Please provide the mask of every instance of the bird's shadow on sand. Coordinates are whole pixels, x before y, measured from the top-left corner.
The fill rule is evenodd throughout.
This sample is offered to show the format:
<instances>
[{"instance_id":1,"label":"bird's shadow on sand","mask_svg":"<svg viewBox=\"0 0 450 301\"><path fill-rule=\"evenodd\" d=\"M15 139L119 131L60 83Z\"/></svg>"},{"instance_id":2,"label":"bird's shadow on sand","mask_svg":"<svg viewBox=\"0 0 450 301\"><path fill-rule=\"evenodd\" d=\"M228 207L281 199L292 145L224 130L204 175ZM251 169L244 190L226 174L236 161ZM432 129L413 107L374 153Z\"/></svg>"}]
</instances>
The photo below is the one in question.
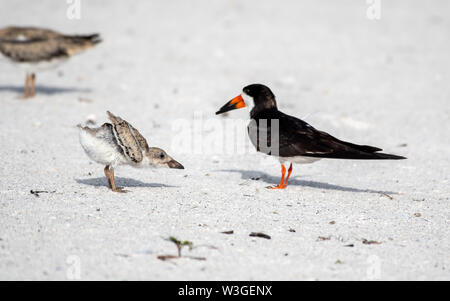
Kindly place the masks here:
<instances>
[{"instance_id":1,"label":"bird's shadow on sand","mask_svg":"<svg viewBox=\"0 0 450 301\"><path fill-rule=\"evenodd\" d=\"M115 182L118 187L176 187L174 186L157 183L147 183L137 180L129 178L119 177L115 177ZM97 186L104 186L109 187L107 182L106 177L98 177L98 178L76 179L75 180L77 183L87 185L99 187Z\"/></svg>"},{"instance_id":2,"label":"bird's shadow on sand","mask_svg":"<svg viewBox=\"0 0 450 301\"><path fill-rule=\"evenodd\" d=\"M394 195L399 193L391 191L383 191L367 189L361 189L331 184L323 182L300 180L298 176L291 176L288 183L288 186L299 186L310 187L319 189L334 190L349 192L366 193L387 194L389 195L394 194ZM240 173L242 179L247 180L253 180L257 178L264 181L266 183L272 185L278 185L280 181L280 177L276 177L260 171L244 170L233 169L229 170L217 170L220 172L229 172Z\"/></svg>"},{"instance_id":3,"label":"bird's shadow on sand","mask_svg":"<svg viewBox=\"0 0 450 301\"><path fill-rule=\"evenodd\" d=\"M86 93L91 92L91 89L87 88L69 87L56 87L52 86L38 85L35 89L35 93L38 94L43 94L50 95L64 93L68 93L77 92ZM0 85L0 92L7 91L14 92L18 94L23 94L24 92L24 86L2 85Z\"/></svg>"}]
</instances>

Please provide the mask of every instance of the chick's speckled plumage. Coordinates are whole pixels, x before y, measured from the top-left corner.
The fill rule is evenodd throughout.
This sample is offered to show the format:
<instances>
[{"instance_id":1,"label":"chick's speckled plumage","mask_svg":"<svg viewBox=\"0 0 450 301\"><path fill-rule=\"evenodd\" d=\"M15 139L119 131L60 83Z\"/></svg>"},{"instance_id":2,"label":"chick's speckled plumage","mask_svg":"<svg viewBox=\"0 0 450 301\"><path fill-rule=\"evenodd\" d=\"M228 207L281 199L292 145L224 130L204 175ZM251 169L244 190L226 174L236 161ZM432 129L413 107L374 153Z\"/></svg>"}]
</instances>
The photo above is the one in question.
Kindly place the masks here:
<instances>
[{"instance_id":1,"label":"chick's speckled plumage","mask_svg":"<svg viewBox=\"0 0 450 301\"><path fill-rule=\"evenodd\" d=\"M107 111L108 117L112 123L105 123L99 128L80 127L80 143L88 156L94 161L98 163L114 167L123 164L130 165L136 167L147 167L161 165L166 165L171 168L182 168L182 165L177 162L162 149L155 147L150 147L144 137L140 134L138 130L125 120Z\"/></svg>"}]
</instances>

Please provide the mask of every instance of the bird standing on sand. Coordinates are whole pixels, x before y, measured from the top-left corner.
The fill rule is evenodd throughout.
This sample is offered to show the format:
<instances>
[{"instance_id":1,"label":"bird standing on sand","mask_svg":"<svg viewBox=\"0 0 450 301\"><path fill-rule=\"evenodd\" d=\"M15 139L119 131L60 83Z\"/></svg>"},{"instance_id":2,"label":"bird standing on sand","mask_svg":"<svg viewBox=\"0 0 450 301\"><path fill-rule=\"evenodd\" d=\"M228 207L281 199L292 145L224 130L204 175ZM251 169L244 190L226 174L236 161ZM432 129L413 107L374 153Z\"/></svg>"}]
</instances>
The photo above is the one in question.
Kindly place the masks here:
<instances>
[{"instance_id":1,"label":"bird standing on sand","mask_svg":"<svg viewBox=\"0 0 450 301\"><path fill-rule=\"evenodd\" d=\"M280 184L271 189L282 189L286 188L292 169L292 163L306 164L314 162L323 158L344 159L372 159L376 160L391 159L406 159L405 157L382 153L380 148L364 145L358 145L340 140L322 131L317 130L304 121L288 115L278 110L274 94L267 86L259 84L253 84L243 88L243 93L225 104L216 114L220 114L236 109L245 107L249 105L254 107L250 110L251 121L248 127L250 140L259 152L278 157L281 164L281 170L282 174ZM288 173L285 180L286 168L283 163L290 162Z\"/></svg>"},{"instance_id":2,"label":"bird standing on sand","mask_svg":"<svg viewBox=\"0 0 450 301\"><path fill-rule=\"evenodd\" d=\"M92 128L79 126L80 129L79 136L80 143L88 156L95 162L105 165L104 172L110 187L115 192L127 192L115 185L114 172L114 168L119 165L130 165L137 168L146 167L168 166L169 168L184 169L182 165L171 157L162 149L155 147L149 147L146 140L131 124L107 111L111 123L104 123L100 128Z\"/></svg>"},{"instance_id":3,"label":"bird standing on sand","mask_svg":"<svg viewBox=\"0 0 450 301\"><path fill-rule=\"evenodd\" d=\"M24 91L24 99L35 95L35 72L54 68L71 57L101 42L99 34L81 35L65 35L52 30L33 27L7 27L0 30L0 53L4 56L12 63L26 69L26 77Z\"/></svg>"}]
</instances>

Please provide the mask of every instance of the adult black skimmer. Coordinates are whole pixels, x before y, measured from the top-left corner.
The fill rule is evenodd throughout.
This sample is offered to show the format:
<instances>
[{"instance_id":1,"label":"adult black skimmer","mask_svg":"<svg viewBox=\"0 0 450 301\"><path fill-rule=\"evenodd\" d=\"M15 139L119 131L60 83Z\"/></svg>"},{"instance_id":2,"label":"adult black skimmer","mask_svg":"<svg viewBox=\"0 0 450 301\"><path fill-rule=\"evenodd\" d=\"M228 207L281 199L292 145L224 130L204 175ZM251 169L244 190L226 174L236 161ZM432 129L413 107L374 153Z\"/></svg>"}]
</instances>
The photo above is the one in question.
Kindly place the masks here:
<instances>
[{"instance_id":1,"label":"adult black skimmer","mask_svg":"<svg viewBox=\"0 0 450 301\"><path fill-rule=\"evenodd\" d=\"M93 128L79 126L80 129L79 136L80 143L88 156L95 162L105 165L104 172L110 187L115 192L127 192L115 185L114 168L120 165L129 165L140 168L165 166L171 168L184 169L183 165L176 161L163 150L156 147L150 147L144 137L131 124L107 111L111 123L104 123L101 127Z\"/></svg>"},{"instance_id":2,"label":"adult black skimmer","mask_svg":"<svg viewBox=\"0 0 450 301\"><path fill-rule=\"evenodd\" d=\"M282 189L286 188L292 169L292 163L311 163L323 158L344 159L380 160L391 159L406 159L405 157L378 152L383 149L366 145L358 145L340 140L322 131L317 130L307 123L299 119L284 113L278 110L274 94L267 86L260 84L252 84L244 88L242 93L224 105L216 114L220 114L249 105L253 105L250 114L251 121L248 127L250 140L259 152L278 157L281 164L281 180L279 185L271 188L276 189ZM286 180L285 178L286 168L283 163L290 162Z\"/></svg>"},{"instance_id":3,"label":"adult black skimmer","mask_svg":"<svg viewBox=\"0 0 450 301\"><path fill-rule=\"evenodd\" d=\"M0 53L8 59L12 64L25 68L26 74L24 93L25 98L34 96L35 92L35 72L53 68L75 55L101 42L99 34L81 35L65 35L52 30L42 28L30 27L10 27L0 29Z\"/></svg>"}]
</instances>

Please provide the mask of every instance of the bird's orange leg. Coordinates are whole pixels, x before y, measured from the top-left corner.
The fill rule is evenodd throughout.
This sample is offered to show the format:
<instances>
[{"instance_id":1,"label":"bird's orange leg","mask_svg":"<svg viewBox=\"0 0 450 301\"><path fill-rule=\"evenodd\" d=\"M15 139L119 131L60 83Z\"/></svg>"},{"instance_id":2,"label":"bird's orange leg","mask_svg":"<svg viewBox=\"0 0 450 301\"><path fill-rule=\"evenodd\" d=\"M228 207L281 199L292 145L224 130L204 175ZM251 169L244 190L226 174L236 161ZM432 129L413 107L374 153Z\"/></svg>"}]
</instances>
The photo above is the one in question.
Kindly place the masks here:
<instances>
[{"instance_id":1,"label":"bird's orange leg","mask_svg":"<svg viewBox=\"0 0 450 301\"><path fill-rule=\"evenodd\" d=\"M106 177L108 181L109 186L112 190L113 188L111 180L111 173L109 169L109 165L108 165L104 168L104 172Z\"/></svg>"},{"instance_id":2,"label":"bird's orange leg","mask_svg":"<svg viewBox=\"0 0 450 301\"><path fill-rule=\"evenodd\" d=\"M283 189L284 188L286 187L290 176L292 171L292 164L291 162L289 169L288 168L288 172L287 176L283 185Z\"/></svg>"},{"instance_id":3,"label":"bird's orange leg","mask_svg":"<svg viewBox=\"0 0 450 301\"><path fill-rule=\"evenodd\" d=\"M267 187L270 189L282 189L286 187L284 186L283 188L284 182L283 184L285 175L286 172L286 169L284 165L285 164L281 164L281 170L282 174L280 182L281 183L277 186L271 187Z\"/></svg>"},{"instance_id":4,"label":"bird's orange leg","mask_svg":"<svg viewBox=\"0 0 450 301\"><path fill-rule=\"evenodd\" d=\"M292 169L292 164L291 162L289 169L288 168L288 173L286 178L284 181L284 178L286 170L285 166L282 163L282 177L279 185L274 187L268 187L271 189L285 189L286 187L290 176L293 168Z\"/></svg>"}]
</instances>

